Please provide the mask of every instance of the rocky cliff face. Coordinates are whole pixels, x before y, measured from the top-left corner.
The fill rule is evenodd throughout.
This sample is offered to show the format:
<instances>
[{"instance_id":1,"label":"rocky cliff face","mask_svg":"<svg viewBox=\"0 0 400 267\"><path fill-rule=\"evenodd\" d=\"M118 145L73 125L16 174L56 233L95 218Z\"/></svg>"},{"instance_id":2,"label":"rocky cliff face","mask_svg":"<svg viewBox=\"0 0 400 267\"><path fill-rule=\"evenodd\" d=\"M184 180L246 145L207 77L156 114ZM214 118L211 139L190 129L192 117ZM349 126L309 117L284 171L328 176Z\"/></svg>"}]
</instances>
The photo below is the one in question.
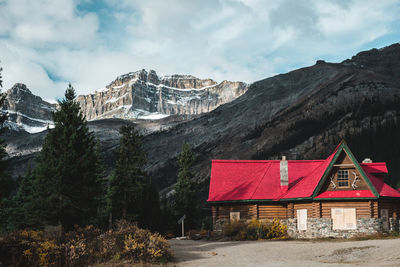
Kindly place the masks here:
<instances>
[{"instance_id":1,"label":"rocky cliff face","mask_svg":"<svg viewBox=\"0 0 400 267\"><path fill-rule=\"evenodd\" d=\"M32 94L30 90L24 84L18 83L13 86L13 87L6 91L6 100L3 108L8 114L8 121L7 123L10 128L16 131L24 130L30 133L34 133L42 131L53 124L51 112L56 110L56 104L51 104L43 100L38 96Z\"/></svg>"},{"instance_id":2,"label":"rocky cliff face","mask_svg":"<svg viewBox=\"0 0 400 267\"><path fill-rule=\"evenodd\" d=\"M245 93L247 89L247 85L242 82L234 82L224 81L218 84L214 81L210 79L201 79L188 75L158 76L155 71L142 70L120 76L115 80L103 89L92 94L78 96L77 99L85 115L88 120L107 118L140 119L158 119L166 117L170 115L197 115L203 113L212 111L220 105L231 101Z\"/></svg>"}]
</instances>

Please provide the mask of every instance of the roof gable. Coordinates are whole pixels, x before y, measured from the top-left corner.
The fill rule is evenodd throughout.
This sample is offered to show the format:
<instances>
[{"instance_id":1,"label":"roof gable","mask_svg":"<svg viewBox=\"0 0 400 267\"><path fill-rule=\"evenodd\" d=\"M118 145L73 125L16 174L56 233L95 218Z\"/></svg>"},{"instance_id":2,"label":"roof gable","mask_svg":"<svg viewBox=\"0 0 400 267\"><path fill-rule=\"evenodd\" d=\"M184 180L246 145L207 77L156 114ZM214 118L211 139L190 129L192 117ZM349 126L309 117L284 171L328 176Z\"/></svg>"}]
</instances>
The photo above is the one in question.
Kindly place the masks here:
<instances>
[{"instance_id":1,"label":"roof gable","mask_svg":"<svg viewBox=\"0 0 400 267\"><path fill-rule=\"evenodd\" d=\"M314 190L312 197L316 197L321 191L321 189L326 180L327 180L330 173L334 165L337 161L342 152L347 154L347 155L350 159L352 163L361 175L362 177L368 185L369 188L375 197L379 197L379 194L367 175L364 170L357 161L351 151L348 147L345 141L342 141L331 156L332 158L328 166L325 170L324 173L318 183L318 184Z\"/></svg>"}]
</instances>

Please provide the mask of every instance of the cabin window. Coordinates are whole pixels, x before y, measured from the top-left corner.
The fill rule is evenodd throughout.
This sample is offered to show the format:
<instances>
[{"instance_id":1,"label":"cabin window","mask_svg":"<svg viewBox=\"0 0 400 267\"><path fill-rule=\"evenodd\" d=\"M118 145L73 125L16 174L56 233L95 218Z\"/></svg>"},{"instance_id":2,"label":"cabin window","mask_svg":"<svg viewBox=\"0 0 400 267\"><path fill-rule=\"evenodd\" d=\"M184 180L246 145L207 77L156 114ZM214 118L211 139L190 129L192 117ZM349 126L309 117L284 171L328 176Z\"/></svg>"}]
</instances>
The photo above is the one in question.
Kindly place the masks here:
<instances>
[{"instance_id":1,"label":"cabin window","mask_svg":"<svg viewBox=\"0 0 400 267\"><path fill-rule=\"evenodd\" d=\"M335 230L348 230L357 229L356 222L356 209L354 208L332 208L331 211L332 225L332 229Z\"/></svg>"},{"instance_id":2,"label":"cabin window","mask_svg":"<svg viewBox=\"0 0 400 267\"><path fill-rule=\"evenodd\" d=\"M338 187L349 187L349 171L347 170L339 170L338 173Z\"/></svg>"},{"instance_id":3,"label":"cabin window","mask_svg":"<svg viewBox=\"0 0 400 267\"><path fill-rule=\"evenodd\" d=\"M240 212L230 212L230 221L239 221L240 219Z\"/></svg>"}]
</instances>

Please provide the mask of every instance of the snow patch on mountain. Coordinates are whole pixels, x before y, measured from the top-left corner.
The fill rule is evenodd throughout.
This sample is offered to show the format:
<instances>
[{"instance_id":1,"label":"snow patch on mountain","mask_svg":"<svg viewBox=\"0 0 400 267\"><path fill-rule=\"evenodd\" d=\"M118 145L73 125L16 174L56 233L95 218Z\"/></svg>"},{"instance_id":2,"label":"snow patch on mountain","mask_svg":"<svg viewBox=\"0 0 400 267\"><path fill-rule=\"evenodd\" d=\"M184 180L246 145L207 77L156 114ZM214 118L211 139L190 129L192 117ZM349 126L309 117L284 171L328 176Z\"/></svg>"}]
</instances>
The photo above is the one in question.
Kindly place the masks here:
<instances>
[{"instance_id":1,"label":"snow patch on mountain","mask_svg":"<svg viewBox=\"0 0 400 267\"><path fill-rule=\"evenodd\" d=\"M11 130L18 132L22 131L22 130L27 132L31 134L33 134L41 132L47 130L47 128L51 128L50 129L54 128L54 124L49 124L46 126L34 126L28 125L24 123L19 122L19 123L8 120L4 122L4 125L5 127Z\"/></svg>"},{"instance_id":2,"label":"snow patch on mountain","mask_svg":"<svg viewBox=\"0 0 400 267\"><path fill-rule=\"evenodd\" d=\"M24 114L21 113L21 112L9 110L3 110L3 112L10 114L15 114L17 115L28 119L34 121L46 124L53 124L53 121L49 120L45 120L36 118L33 118Z\"/></svg>"}]
</instances>

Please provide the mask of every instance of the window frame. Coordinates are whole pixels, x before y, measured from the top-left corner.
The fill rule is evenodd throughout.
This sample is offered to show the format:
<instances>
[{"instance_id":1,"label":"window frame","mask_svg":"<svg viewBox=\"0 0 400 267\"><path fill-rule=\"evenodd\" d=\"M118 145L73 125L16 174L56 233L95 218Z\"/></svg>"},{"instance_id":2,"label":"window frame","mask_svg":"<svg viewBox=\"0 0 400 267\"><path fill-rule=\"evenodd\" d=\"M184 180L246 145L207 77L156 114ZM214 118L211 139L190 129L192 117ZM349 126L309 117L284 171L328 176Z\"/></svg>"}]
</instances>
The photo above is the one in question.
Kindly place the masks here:
<instances>
[{"instance_id":1,"label":"window frame","mask_svg":"<svg viewBox=\"0 0 400 267\"><path fill-rule=\"evenodd\" d=\"M339 169L337 173L337 178L338 188L349 188L350 186L350 180L349 173L350 173L348 169ZM347 177L341 177L341 172L345 172L347 173ZM339 183L346 183L346 185L342 185Z\"/></svg>"}]
</instances>

